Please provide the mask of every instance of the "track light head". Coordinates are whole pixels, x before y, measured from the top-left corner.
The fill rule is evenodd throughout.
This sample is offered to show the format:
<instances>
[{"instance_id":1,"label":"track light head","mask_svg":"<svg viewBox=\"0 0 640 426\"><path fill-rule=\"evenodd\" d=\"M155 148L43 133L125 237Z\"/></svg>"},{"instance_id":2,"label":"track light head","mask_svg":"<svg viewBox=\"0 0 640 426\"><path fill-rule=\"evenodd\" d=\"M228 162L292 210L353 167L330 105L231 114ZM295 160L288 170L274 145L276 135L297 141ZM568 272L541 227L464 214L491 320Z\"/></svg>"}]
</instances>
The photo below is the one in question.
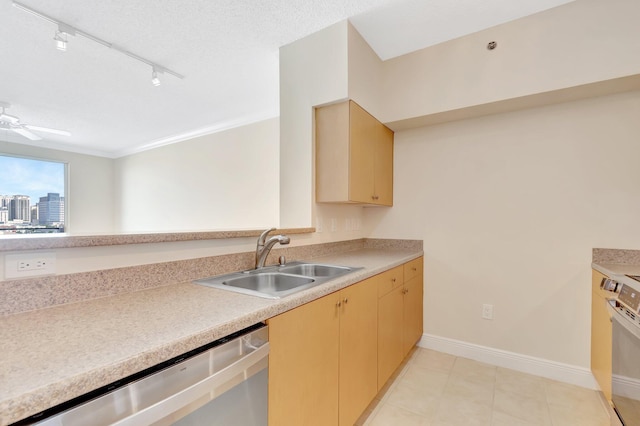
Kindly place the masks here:
<instances>
[{"instance_id":1,"label":"track light head","mask_svg":"<svg viewBox=\"0 0 640 426\"><path fill-rule=\"evenodd\" d=\"M66 33L60 31L56 31L54 38L54 39L56 43L56 48L61 51L66 51L67 49L67 40Z\"/></svg>"},{"instance_id":2,"label":"track light head","mask_svg":"<svg viewBox=\"0 0 640 426\"><path fill-rule=\"evenodd\" d=\"M158 77L158 72L154 66L152 69L152 76L151 81L154 86L159 86L161 83L160 79Z\"/></svg>"},{"instance_id":3,"label":"track light head","mask_svg":"<svg viewBox=\"0 0 640 426\"><path fill-rule=\"evenodd\" d=\"M58 25L58 29L55 34L54 39L56 43L56 48L62 51L66 51L67 49L68 36L75 36L76 32L75 28L71 26L61 22Z\"/></svg>"}]
</instances>

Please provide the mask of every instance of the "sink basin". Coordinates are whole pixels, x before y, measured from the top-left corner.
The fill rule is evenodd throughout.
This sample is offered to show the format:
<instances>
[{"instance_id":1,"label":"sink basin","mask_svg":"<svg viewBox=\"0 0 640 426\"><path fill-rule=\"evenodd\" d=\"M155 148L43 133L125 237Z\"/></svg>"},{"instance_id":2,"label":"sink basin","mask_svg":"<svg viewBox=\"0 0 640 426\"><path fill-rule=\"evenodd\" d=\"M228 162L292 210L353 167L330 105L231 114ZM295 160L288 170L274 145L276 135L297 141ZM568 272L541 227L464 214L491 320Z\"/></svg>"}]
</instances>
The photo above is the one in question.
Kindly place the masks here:
<instances>
[{"instance_id":1,"label":"sink basin","mask_svg":"<svg viewBox=\"0 0 640 426\"><path fill-rule=\"evenodd\" d=\"M302 290L309 287L314 284L315 280L310 277L273 272L266 272L250 274L237 273L204 279L195 281L196 283L212 287L225 289L242 293L255 295L268 298L280 298L293 292Z\"/></svg>"},{"instance_id":2,"label":"sink basin","mask_svg":"<svg viewBox=\"0 0 640 426\"><path fill-rule=\"evenodd\" d=\"M279 268L279 272L287 272L285 273L300 275L314 277L331 277L338 276L351 271L353 268L338 266L319 264L305 263L303 264L288 265Z\"/></svg>"},{"instance_id":3,"label":"sink basin","mask_svg":"<svg viewBox=\"0 0 640 426\"><path fill-rule=\"evenodd\" d=\"M272 266L196 280L194 282L201 285L267 298L278 299L303 290L310 288L361 268L301 262L292 262L292 263L280 266Z\"/></svg>"},{"instance_id":4,"label":"sink basin","mask_svg":"<svg viewBox=\"0 0 640 426\"><path fill-rule=\"evenodd\" d=\"M223 285L246 289L271 294L275 294L287 291L308 284L313 283L314 279L302 276L290 275L279 273L260 273L262 274L247 275L235 278L231 278L222 282Z\"/></svg>"}]
</instances>

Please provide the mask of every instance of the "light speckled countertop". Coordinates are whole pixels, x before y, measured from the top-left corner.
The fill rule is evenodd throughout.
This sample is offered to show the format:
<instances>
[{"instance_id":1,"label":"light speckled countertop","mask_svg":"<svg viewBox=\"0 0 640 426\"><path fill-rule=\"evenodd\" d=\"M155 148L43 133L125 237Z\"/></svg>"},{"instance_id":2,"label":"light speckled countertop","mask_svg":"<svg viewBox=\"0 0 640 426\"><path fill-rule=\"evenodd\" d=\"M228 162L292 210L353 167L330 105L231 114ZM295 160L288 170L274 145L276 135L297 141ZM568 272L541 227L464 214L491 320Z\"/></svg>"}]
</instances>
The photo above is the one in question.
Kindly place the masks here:
<instances>
[{"instance_id":1,"label":"light speckled countertop","mask_svg":"<svg viewBox=\"0 0 640 426\"><path fill-rule=\"evenodd\" d=\"M315 258L314 261L364 268L280 300L272 300L205 287L188 282L44 309L0 318L0 340L3 345L0 361L0 425L5 425L23 418L149 367L320 297L421 256L422 251L408 249L365 249Z\"/></svg>"}]
</instances>

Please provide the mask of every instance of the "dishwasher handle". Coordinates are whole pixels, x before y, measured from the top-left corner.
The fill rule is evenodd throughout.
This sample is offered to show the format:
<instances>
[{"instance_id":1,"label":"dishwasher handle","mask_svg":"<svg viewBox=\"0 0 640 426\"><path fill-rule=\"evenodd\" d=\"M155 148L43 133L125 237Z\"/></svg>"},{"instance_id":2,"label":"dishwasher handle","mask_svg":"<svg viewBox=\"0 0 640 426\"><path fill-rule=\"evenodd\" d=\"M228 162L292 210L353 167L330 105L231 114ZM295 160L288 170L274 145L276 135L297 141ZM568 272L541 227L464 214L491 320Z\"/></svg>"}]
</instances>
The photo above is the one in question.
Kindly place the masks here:
<instances>
[{"instance_id":1,"label":"dishwasher handle","mask_svg":"<svg viewBox=\"0 0 640 426\"><path fill-rule=\"evenodd\" d=\"M219 386L230 380L238 374L259 362L264 358L268 356L270 344L266 342L250 353L212 375L164 399L114 423L113 426L138 426L142 424L150 424L160 420L187 405L210 390Z\"/></svg>"}]
</instances>

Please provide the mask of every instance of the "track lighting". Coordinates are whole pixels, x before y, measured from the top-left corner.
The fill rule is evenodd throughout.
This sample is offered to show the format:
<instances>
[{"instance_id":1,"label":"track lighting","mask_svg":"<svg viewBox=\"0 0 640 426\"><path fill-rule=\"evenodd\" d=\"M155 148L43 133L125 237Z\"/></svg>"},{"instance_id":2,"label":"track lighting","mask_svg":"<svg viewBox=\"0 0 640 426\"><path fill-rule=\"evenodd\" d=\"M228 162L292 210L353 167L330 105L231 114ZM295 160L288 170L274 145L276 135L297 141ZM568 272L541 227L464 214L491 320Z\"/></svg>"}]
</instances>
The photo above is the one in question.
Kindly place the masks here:
<instances>
[{"instance_id":1,"label":"track lighting","mask_svg":"<svg viewBox=\"0 0 640 426\"><path fill-rule=\"evenodd\" d=\"M81 36L111 49L119 52L152 67L152 82L154 86L160 85L160 81L157 75L165 73L170 74L180 79L184 79L184 76L167 68L121 48L113 44L58 20L31 8L17 1L11 2L15 7L49 22L57 25L58 29L55 34L54 39L56 43L56 48L62 51L66 51L68 42L68 36Z\"/></svg>"},{"instance_id":2,"label":"track lighting","mask_svg":"<svg viewBox=\"0 0 640 426\"><path fill-rule=\"evenodd\" d=\"M61 31L56 31L54 38L54 39L56 43L56 48L61 51L66 51L67 49L67 44L66 33L60 32Z\"/></svg>"},{"instance_id":3,"label":"track lighting","mask_svg":"<svg viewBox=\"0 0 640 426\"><path fill-rule=\"evenodd\" d=\"M152 68L152 77L151 81L154 86L159 86L161 83L160 78L159 80L157 70L154 68Z\"/></svg>"},{"instance_id":4,"label":"track lighting","mask_svg":"<svg viewBox=\"0 0 640 426\"><path fill-rule=\"evenodd\" d=\"M61 51L66 51L67 47L68 37L69 35L74 36L76 35L75 28L60 22L58 25L58 29L55 33L54 39L56 43L56 48Z\"/></svg>"}]
</instances>

